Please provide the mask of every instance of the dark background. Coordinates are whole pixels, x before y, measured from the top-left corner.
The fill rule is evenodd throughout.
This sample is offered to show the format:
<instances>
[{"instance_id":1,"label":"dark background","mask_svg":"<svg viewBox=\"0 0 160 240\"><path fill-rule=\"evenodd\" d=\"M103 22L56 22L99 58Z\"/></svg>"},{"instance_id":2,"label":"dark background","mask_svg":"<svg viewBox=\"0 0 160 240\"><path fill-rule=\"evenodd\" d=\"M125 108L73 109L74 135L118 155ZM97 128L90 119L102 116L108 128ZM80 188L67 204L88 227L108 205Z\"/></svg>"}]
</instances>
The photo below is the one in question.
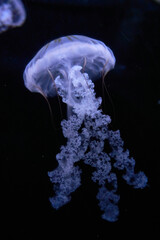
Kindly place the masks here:
<instances>
[{"instance_id":1,"label":"dark background","mask_svg":"<svg viewBox=\"0 0 160 240\"><path fill-rule=\"evenodd\" d=\"M2 218L4 234L3 239L46 239L59 239L63 238L72 239L80 238L101 240L115 237L127 239L133 237L159 236L159 219L160 215L158 194L160 187L159 175L160 165L159 137L160 133L160 76L160 6L153 1L147 0L95 1L67 1L23 0L27 15L27 19L23 26L9 30L0 35L0 109L1 127L0 131L1 141L0 147L2 183L1 199L3 199L2 209L3 213ZM72 196L71 202L57 211L51 207L48 198L53 195L52 185L46 173L56 167L55 155L59 152L60 146L65 143L61 131L60 125L61 117L57 98L49 99L53 112L55 130L52 126L49 111L45 99L39 94L29 92L23 85L23 72L27 64L41 47L55 38L73 34L79 34L88 36L102 41L112 49L117 60L115 69L108 74L105 81L110 97L106 93L103 97L104 104L102 109L113 118L112 129L120 129L125 145L136 160L136 171L143 170L149 178L148 188L141 190L135 190L125 184L119 174L119 191L121 198L119 203L120 213L119 220L113 224L101 219L101 213L98 207L96 198L97 186L90 181L91 169L82 165L82 185ZM97 96L102 96L102 82L97 80L96 85ZM65 107L62 103L63 114L65 118ZM111 105L110 96L113 103Z\"/></svg>"}]
</instances>

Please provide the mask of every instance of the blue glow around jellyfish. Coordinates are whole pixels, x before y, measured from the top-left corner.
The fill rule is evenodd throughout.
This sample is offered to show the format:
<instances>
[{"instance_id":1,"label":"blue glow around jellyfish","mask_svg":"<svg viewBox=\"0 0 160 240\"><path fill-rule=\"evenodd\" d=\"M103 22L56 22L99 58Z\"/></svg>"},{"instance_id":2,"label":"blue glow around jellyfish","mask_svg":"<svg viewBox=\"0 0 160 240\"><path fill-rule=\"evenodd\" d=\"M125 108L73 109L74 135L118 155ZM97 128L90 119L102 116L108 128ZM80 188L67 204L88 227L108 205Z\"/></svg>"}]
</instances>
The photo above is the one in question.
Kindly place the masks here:
<instances>
[{"instance_id":1,"label":"blue glow around jellyfish","mask_svg":"<svg viewBox=\"0 0 160 240\"><path fill-rule=\"evenodd\" d=\"M101 97L96 98L93 81L100 77L101 75L105 76L109 70L113 68L115 64L115 58L112 52L103 42L83 36L69 36L57 39L49 43L41 49L27 66L24 73L24 81L27 88L31 91L39 92L45 96L55 96L57 91L63 102L67 104L68 108L68 119L61 122L63 134L67 141L66 145L61 147L60 152L56 156L58 163L58 167L47 174L53 184L54 194L50 199L53 208L58 209L69 202L71 199L71 193L75 191L81 184L81 169L75 163L82 161L86 164L91 166L94 170L92 174L92 180L99 185L99 190L97 196L99 203L99 208L103 211L102 218L108 221L113 222L117 220L119 215L118 202L120 197L117 193L118 185L118 180L114 168L122 171L122 176L127 183L135 188L144 188L147 184L147 178L143 172L134 173L135 161L131 156L130 158L129 150L124 150L124 144L121 138L119 130L115 131L110 129L111 118L107 115L103 114L100 108L102 101ZM107 140L110 147L110 152L104 152L104 145Z\"/></svg>"}]
</instances>

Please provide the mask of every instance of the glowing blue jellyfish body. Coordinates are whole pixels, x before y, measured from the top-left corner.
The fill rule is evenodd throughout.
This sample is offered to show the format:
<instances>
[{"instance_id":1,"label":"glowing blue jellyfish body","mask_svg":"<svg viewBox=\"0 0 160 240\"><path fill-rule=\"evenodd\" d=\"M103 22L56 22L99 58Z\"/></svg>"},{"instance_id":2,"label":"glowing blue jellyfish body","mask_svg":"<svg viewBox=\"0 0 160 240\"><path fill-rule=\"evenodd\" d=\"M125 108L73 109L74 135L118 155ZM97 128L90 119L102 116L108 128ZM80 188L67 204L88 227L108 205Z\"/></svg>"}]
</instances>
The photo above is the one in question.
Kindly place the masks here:
<instances>
[{"instance_id":1,"label":"glowing blue jellyfish body","mask_svg":"<svg viewBox=\"0 0 160 240\"><path fill-rule=\"evenodd\" d=\"M126 182L136 188L144 188L147 183L147 178L143 172L134 173L135 160L129 156L129 151L123 149L123 140L121 139L119 130L115 131L110 130L109 125L112 119L107 115L103 114L100 108L102 98L96 98L94 88L94 84L90 76L95 78L105 74L114 67L115 59L111 50L101 42L87 37L79 36L68 36L54 41L42 48L31 62L27 66L24 73L24 79L26 87L30 90L42 93L47 96L54 96L57 92L62 97L62 101L66 103L72 110L72 114L70 114L68 119L61 122L64 137L67 138L67 144L61 147L61 151L56 156L58 163L58 167L52 171L48 173L51 181L53 183L55 195L50 200L53 207L57 209L70 201L71 197L71 193L75 191L81 184L81 170L75 163L82 161L86 164L92 166L94 170L92 174L92 180L99 184L99 191L97 195L100 208L103 212L103 219L113 222L117 220L119 213L118 205L119 197L117 190L118 186L116 173L114 171L116 168L122 171L122 175ZM106 153L104 150L104 144L106 140L110 146L110 152ZM105 185L110 185L109 190Z\"/></svg>"},{"instance_id":2,"label":"glowing blue jellyfish body","mask_svg":"<svg viewBox=\"0 0 160 240\"><path fill-rule=\"evenodd\" d=\"M23 5L20 0L1 0L0 3L0 33L5 31L9 28L12 27L16 27L21 26L24 22L26 18L26 14Z\"/></svg>"},{"instance_id":3,"label":"glowing blue jellyfish body","mask_svg":"<svg viewBox=\"0 0 160 240\"><path fill-rule=\"evenodd\" d=\"M93 81L97 78L103 70L105 74L110 68L113 68L115 63L115 59L111 50L100 41L83 36L74 35L60 38L50 42L43 47L36 55L27 66L25 70L24 77L24 81L27 88L31 91L39 92L42 90L46 96L56 96L56 91L54 86L54 82L50 80L52 79L48 73L48 69L55 79L59 75L64 81L65 86L69 92L71 85L67 75L70 69L75 65L81 66L85 66L85 71L91 76Z\"/></svg>"}]
</instances>

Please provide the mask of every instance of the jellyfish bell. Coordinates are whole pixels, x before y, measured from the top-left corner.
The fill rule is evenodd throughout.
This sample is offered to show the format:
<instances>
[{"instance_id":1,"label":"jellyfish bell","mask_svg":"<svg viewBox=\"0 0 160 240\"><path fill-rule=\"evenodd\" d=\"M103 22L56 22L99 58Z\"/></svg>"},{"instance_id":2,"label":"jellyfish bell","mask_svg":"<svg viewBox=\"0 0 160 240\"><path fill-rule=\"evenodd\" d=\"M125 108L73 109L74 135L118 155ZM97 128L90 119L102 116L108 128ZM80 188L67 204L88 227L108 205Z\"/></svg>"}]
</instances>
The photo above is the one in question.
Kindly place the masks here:
<instances>
[{"instance_id":1,"label":"jellyfish bell","mask_svg":"<svg viewBox=\"0 0 160 240\"><path fill-rule=\"evenodd\" d=\"M21 26L24 22L26 18L26 13L22 2L20 1L22 0L0 0L0 33L5 31L12 27L17 27Z\"/></svg>"},{"instance_id":2,"label":"jellyfish bell","mask_svg":"<svg viewBox=\"0 0 160 240\"><path fill-rule=\"evenodd\" d=\"M52 41L43 47L39 51L26 67L24 73L24 82L26 87L32 92L39 92L47 97L51 97L55 96L57 92L54 80L59 76L63 79L66 89L69 89L71 86L68 76L70 69L74 66L81 66L83 71L87 73L92 81L94 81L102 76L105 76L107 72L113 68L115 64L115 58L110 48L106 46L103 42L85 36L77 35L73 35L69 36L66 36Z\"/></svg>"},{"instance_id":3,"label":"jellyfish bell","mask_svg":"<svg viewBox=\"0 0 160 240\"><path fill-rule=\"evenodd\" d=\"M51 108L47 97L54 97L56 94L58 97L58 101L60 102L58 94L62 97L62 101L67 104L67 117L69 118L72 114L72 108L77 104L81 105L81 110L83 106L82 103L76 94L75 89L80 87L80 85L83 85L84 92L90 85L84 80L89 78L93 81L105 76L109 70L113 68L115 64L115 58L110 48L106 46L103 42L85 36L77 35L72 35L70 36L66 36L52 41L47 44L43 47L39 51L26 67L23 75L24 79L24 83L27 88L32 92L37 92L43 95L43 96L47 101L52 116ZM59 103L60 109L61 115L62 117L62 112L61 107ZM65 93L59 93L59 89L64 92ZM63 98L62 95L67 95ZM59 86L62 85L63 87Z\"/></svg>"}]
</instances>

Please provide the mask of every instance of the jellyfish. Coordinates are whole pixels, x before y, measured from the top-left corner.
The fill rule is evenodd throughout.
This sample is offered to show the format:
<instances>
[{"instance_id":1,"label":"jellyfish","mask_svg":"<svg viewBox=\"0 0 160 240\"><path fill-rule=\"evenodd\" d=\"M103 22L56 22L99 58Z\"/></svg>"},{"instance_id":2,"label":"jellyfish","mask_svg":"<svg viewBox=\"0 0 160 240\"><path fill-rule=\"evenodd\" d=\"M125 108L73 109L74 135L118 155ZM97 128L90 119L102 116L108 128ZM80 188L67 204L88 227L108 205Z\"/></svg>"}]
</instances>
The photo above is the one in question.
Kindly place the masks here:
<instances>
[{"instance_id":1,"label":"jellyfish","mask_svg":"<svg viewBox=\"0 0 160 240\"><path fill-rule=\"evenodd\" d=\"M1 0L0 3L0 33L5 31L9 28L12 27L16 27L21 26L24 22L26 18L26 15L24 7L21 1L19 0Z\"/></svg>"},{"instance_id":2,"label":"jellyfish","mask_svg":"<svg viewBox=\"0 0 160 240\"><path fill-rule=\"evenodd\" d=\"M129 150L124 149L124 143L120 135L120 130L111 130L111 117L103 113L101 108L102 98L96 97L94 81L100 78L104 78L109 70L114 68L115 62L115 58L112 50L101 41L84 36L74 35L57 39L47 44L40 50L26 67L24 73L24 84L30 91L41 93L46 99L50 96L53 97L57 94L61 97L63 102L67 104L68 110L67 118L61 121L61 125L64 137L67 139L66 145L61 146L60 151L56 156L58 164L57 168L47 173L53 185L54 195L49 199L53 208L57 209L70 202L72 193L81 185L81 170L78 164L81 160L85 164L91 166L93 170L91 178L99 187L97 197L102 214L102 218L107 221L114 222L118 220L119 212L118 204L120 197L118 193L118 178L116 174L116 168L120 171L125 182L135 188L143 189L147 184L148 179L142 171L135 173L134 169L135 165L135 161L130 155ZM107 142L111 149L106 152L104 144Z\"/></svg>"}]
</instances>

